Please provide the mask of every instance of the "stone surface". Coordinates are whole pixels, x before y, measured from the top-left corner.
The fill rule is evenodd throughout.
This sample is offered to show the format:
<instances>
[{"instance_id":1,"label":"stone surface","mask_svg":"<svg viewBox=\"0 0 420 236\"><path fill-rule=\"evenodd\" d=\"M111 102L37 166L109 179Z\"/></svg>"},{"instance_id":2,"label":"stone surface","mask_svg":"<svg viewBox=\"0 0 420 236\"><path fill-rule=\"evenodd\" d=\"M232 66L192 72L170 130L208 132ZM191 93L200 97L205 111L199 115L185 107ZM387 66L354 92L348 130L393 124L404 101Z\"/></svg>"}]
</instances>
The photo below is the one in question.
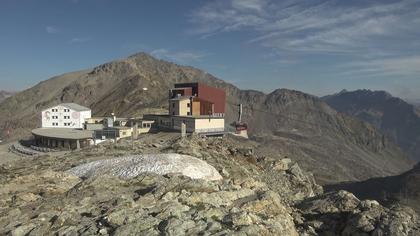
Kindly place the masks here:
<instances>
[{"instance_id":1,"label":"stone surface","mask_svg":"<svg viewBox=\"0 0 420 236\"><path fill-rule=\"evenodd\" d=\"M256 152L231 152L247 147L248 143L228 137L215 139L192 136L181 139L168 135L166 139L162 134L143 136L132 149L131 142L121 141L115 144L106 144L61 156L40 158L21 161L13 165L1 166L0 185L0 235L293 235L418 235L419 223L417 214L410 209L396 206L387 208L374 201L367 200L361 201L352 194L345 191L323 193L322 187L316 184L313 176L293 161L287 170L276 170L272 168L273 157ZM94 171L89 174L78 177L68 173L69 169L99 160L125 160L125 156L135 156L151 153L163 153L196 154L201 160L222 173L224 178L218 181L208 181L204 179L194 179L178 173L140 172L130 178L112 175L109 171ZM157 140L162 145L158 148L151 146L149 140Z\"/></svg>"}]
</instances>

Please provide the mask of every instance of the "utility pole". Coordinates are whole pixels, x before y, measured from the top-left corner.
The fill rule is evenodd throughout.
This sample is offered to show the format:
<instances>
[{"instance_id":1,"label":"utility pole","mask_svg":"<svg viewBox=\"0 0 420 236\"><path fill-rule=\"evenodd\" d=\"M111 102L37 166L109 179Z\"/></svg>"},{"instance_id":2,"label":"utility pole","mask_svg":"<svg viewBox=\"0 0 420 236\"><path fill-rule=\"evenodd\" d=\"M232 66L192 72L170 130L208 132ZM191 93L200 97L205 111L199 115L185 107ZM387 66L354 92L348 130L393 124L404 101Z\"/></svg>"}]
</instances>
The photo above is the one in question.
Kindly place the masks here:
<instances>
[{"instance_id":1,"label":"utility pole","mask_svg":"<svg viewBox=\"0 0 420 236\"><path fill-rule=\"evenodd\" d=\"M238 109L239 107L238 111L239 109L238 119L238 123L241 123L243 109L243 105L242 104L238 104Z\"/></svg>"},{"instance_id":2,"label":"utility pole","mask_svg":"<svg viewBox=\"0 0 420 236\"><path fill-rule=\"evenodd\" d=\"M183 139L186 135L186 124L183 122L182 121L181 128L181 136Z\"/></svg>"}]
</instances>

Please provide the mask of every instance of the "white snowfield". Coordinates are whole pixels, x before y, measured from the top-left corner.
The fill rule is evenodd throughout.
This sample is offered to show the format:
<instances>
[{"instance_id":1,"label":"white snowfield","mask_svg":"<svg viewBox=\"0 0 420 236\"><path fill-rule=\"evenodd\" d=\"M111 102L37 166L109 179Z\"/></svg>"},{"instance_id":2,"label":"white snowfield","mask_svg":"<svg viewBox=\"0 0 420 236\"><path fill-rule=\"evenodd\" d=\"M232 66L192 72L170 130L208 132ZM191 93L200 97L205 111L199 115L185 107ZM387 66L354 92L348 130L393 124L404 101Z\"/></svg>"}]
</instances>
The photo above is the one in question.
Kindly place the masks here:
<instances>
[{"instance_id":1,"label":"white snowfield","mask_svg":"<svg viewBox=\"0 0 420 236\"><path fill-rule=\"evenodd\" d=\"M188 155L172 154L145 154L143 155L137 155L96 161L81 165L73 168L68 171L71 174L81 177L91 177L106 174L127 178L135 177L143 173L153 173L163 175L173 173L179 173L194 179L201 179L213 181L222 179L222 177L217 170L206 162L197 158Z\"/></svg>"}]
</instances>

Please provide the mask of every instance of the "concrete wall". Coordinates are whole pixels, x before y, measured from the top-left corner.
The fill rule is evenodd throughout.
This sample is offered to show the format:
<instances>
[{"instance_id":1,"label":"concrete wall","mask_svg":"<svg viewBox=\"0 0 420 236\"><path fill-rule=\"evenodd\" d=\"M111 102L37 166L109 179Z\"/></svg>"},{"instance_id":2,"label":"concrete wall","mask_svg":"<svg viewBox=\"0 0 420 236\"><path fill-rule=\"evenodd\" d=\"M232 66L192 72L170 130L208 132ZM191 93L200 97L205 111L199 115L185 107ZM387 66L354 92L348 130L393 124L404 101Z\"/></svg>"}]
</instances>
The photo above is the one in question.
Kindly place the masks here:
<instances>
[{"instance_id":1,"label":"concrete wall","mask_svg":"<svg viewBox=\"0 0 420 236\"><path fill-rule=\"evenodd\" d=\"M224 119L207 118L205 119L195 119L195 132L199 133L208 132L219 132L224 131L225 125Z\"/></svg>"},{"instance_id":2,"label":"concrete wall","mask_svg":"<svg viewBox=\"0 0 420 236\"><path fill-rule=\"evenodd\" d=\"M83 148L94 144L93 140L91 139L74 140L70 139L59 139L55 138L38 136L34 136L35 142L36 145L40 147L47 147L59 150L67 150L72 149ZM78 148L77 142L79 142L79 146Z\"/></svg>"},{"instance_id":3,"label":"concrete wall","mask_svg":"<svg viewBox=\"0 0 420 236\"><path fill-rule=\"evenodd\" d=\"M169 108L169 112L171 115L180 116L184 116L191 115L190 112L191 109L188 104L190 104L190 100L188 99L178 99L174 100L170 100Z\"/></svg>"},{"instance_id":4,"label":"concrete wall","mask_svg":"<svg viewBox=\"0 0 420 236\"><path fill-rule=\"evenodd\" d=\"M182 123L186 123L187 133L195 132L199 133L210 132L219 132L224 131L225 125L223 118L210 118L206 117L200 118L195 117L169 116L160 116L156 115L156 116L150 115L152 116L147 116L147 119L152 119L156 121L155 124L158 128L165 128L180 131Z\"/></svg>"},{"instance_id":5,"label":"concrete wall","mask_svg":"<svg viewBox=\"0 0 420 236\"><path fill-rule=\"evenodd\" d=\"M132 135L132 129L120 129L119 132L119 138L124 138L131 137Z\"/></svg>"},{"instance_id":6,"label":"concrete wall","mask_svg":"<svg viewBox=\"0 0 420 236\"><path fill-rule=\"evenodd\" d=\"M42 121L41 127L46 128L78 128L82 129L84 125L85 120L91 117L91 111L81 111L81 112L73 110L63 106L58 105L54 107L43 110L41 114L42 116L41 123ZM58 125L52 125L56 123Z\"/></svg>"}]
</instances>

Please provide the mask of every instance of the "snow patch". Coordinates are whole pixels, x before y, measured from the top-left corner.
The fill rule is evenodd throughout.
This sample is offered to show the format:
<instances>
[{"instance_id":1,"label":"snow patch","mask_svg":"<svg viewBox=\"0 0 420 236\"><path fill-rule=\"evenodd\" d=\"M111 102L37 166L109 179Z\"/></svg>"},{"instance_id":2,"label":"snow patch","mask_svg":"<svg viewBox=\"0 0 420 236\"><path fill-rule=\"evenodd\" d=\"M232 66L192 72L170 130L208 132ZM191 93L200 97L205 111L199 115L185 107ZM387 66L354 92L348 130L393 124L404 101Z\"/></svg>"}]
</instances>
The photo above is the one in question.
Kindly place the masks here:
<instances>
[{"instance_id":1,"label":"snow patch","mask_svg":"<svg viewBox=\"0 0 420 236\"><path fill-rule=\"evenodd\" d=\"M142 155L137 155L96 161L81 165L67 171L71 174L81 177L90 177L108 174L125 178L130 178L135 177L143 173L153 173L163 175L173 173L179 173L194 179L217 180L221 180L222 177L217 170L206 162L197 158L188 155L172 154L146 154Z\"/></svg>"}]
</instances>

